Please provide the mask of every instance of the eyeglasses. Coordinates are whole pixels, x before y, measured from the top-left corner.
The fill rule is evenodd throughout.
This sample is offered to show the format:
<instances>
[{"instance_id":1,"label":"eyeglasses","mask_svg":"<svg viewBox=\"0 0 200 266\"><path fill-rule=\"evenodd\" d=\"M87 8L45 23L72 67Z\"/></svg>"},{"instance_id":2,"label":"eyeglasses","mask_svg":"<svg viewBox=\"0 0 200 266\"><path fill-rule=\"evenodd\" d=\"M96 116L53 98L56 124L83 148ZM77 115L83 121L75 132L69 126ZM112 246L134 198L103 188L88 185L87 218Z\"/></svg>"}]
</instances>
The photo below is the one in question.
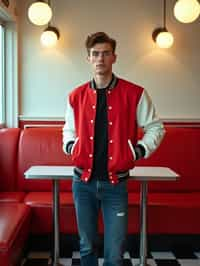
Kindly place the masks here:
<instances>
[{"instance_id":1,"label":"eyeglasses","mask_svg":"<svg viewBox=\"0 0 200 266\"><path fill-rule=\"evenodd\" d=\"M108 57L113 54L113 52L108 50L103 51L99 52L101 51L91 51L91 56L96 58L97 57L101 56L106 57Z\"/></svg>"}]
</instances>

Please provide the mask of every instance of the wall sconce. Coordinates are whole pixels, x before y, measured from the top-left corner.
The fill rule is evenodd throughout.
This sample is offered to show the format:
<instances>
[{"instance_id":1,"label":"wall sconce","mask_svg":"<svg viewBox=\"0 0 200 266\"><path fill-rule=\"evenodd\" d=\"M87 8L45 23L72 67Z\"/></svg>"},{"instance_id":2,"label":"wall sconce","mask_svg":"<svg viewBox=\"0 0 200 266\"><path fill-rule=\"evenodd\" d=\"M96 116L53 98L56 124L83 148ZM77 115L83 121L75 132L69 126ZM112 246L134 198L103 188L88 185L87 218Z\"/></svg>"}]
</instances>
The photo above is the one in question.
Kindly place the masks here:
<instances>
[{"instance_id":1,"label":"wall sconce","mask_svg":"<svg viewBox=\"0 0 200 266\"><path fill-rule=\"evenodd\" d=\"M152 35L152 37L154 41L160 48L169 48L173 45L174 39L173 35L167 30L166 23L166 0L163 0L163 27L156 28L153 32Z\"/></svg>"},{"instance_id":2,"label":"wall sconce","mask_svg":"<svg viewBox=\"0 0 200 266\"><path fill-rule=\"evenodd\" d=\"M196 20L200 14L200 5L198 1L196 0L178 0L175 5L174 8L174 15L178 21L182 22L183 23L190 23Z\"/></svg>"},{"instance_id":3,"label":"wall sconce","mask_svg":"<svg viewBox=\"0 0 200 266\"><path fill-rule=\"evenodd\" d=\"M58 29L54 27L49 25L43 32L40 39L43 46L48 47L46 48L50 48L54 46L55 46L60 36Z\"/></svg>"},{"instance_id":4,"label":"wall sconce","mask_svg":"<svg viewBox=\"0 0 200 266\"><path fill-rule=\"evenodd\" d=\"M49 5L49 4L42 0L37 0L29 7L28 12L28 16L31 22L36 25L41 26L46 24L51 20L52 16L52 11L50 6Z\"/></svg>"}]
</instances>

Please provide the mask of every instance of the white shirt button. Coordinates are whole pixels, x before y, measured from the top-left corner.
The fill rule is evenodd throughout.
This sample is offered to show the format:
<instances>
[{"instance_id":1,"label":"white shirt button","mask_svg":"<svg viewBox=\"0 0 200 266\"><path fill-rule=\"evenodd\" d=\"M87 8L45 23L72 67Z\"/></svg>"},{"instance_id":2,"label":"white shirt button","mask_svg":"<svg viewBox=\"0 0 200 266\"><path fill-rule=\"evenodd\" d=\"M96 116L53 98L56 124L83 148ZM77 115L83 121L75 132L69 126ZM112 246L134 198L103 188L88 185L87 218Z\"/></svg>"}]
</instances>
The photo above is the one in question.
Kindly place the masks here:
<instances>
[{"instance_id":1,"label":"white shirt button","mask_svg":"<svg viewBox=\"0 0 200 266\"><path fill-rule=\"evenodd\" d=\"M111 161L113 159L111 155L109 158Z\"/></svg>"},{"instance_id":2,"label":"white shirt button","mask_svg":"<svg viewBox=\"0 0 200 266\"><path fill-rule=\"evenodd\" d=\"M83 180L88 181L88 177L84 177L86 178Z\"/></svg>"},{"instance_id":3,"label":"white shirt button","mask_svg":"<svg viewBox=\"0 0 200 266\"><path fill-rule=\"evenodd\" d=\"M90 140L93 140L93 136L90 136Z\"/></svg>"},{"instance_id":4,"label":"white shirt button","mask_svg":"<svg viewBox=\"0 0 200 266\"><path fill-rule=\"evenodd\" d=\"M113 143L113 142L112 138L110 141L109 139L109 143Z\"/></svg>"},{"instance_id":5,"label":"white shirt button","mask_svg":"<svg viewBox=\"0 0 200 266\"><path fill-rule=\"evenodd\" d=\"M94 123L94 120L89 121L92 123Z\"/></svg>"},{"instance_id":6,"label":"white shirt button","mask_svg":"<svg viewBox=\"0 0 200 266\"><path fill-rule=\"evenodd\" d=\"M110 120L109 125L112 125L112 122Z\"/></svg>"},{"instance_id":7,"label":"white shirt button","mask_svg":"<svg viewBox=\"0 0 200 266\"><path fill-rule=\"evenodd\" d=\"M95 109L97 107L94 105L92 105L92 108Z\"/></svg>"},{"instance_id":8,"label":"white shirt button","mask_svg":"<svg viewBox=\"0 0 200 266\"><path fill-rule=\"evenodd\" d=\"M89 154L89 157L92 158L94 156L91 154Z\"/></svg>"},{"instance_id":9,"label":"white shirt button","mask_svg":"<svg viewBox=\"0 0 200 266\"><path fill-rule=\"evenodd\" d=\"M89 167L88 172L91 172L91 168L90 169Z\"/></svg>"},{"instance_id":10,"label":"white shirt button","mask_svg":"<svg viewBox=\"0 0 200 266\"><path fill-rule=\"evenodd\" d=\"M108 90L108 94L112 93L110 92L112 91Z\"/></svg>"},{"instance_id":11,"label":"white shirt button","mask_svg":"<svg viewBox=\"0 0 200 266\"><path fill-rule=\"evenodd\" d=\"M96 94L96 90L94 90L93 93Z\"/></svg>"},{"instance_id":12,"label":"white shirt button","mask_svg":"<svg viewBox=\"0 0 200 266\"><path fill-rule=\"evenodd\" d=\"M112 106L108 106L108 109L111 110L112 108Z\"/></svg>"},{"instance_id":13,"label":"white shirt button","mask_svg":"<svg viewBox=\"0 0 200 266\"><path fill-rule=\"evenodd\" d=\"M114 180L111 180L112 185L114 182Z\"/></svg>"}]
</instances>

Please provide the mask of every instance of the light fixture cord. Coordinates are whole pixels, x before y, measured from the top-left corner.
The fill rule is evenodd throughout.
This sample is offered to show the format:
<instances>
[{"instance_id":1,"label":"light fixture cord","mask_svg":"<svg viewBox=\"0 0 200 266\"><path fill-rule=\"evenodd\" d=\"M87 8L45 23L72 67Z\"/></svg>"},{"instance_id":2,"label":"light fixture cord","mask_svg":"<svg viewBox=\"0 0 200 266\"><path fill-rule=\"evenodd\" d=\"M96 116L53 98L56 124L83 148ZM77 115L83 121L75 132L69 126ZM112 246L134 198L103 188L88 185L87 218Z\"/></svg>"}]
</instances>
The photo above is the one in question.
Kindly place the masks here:
<instances>
[{"instance_id":1,"label":"light fixture cord","mask_svg":"<svg viewBox=\"0 0 200 266\"><path fill-rule=\"evenodd\" d=\"M51 0L48 0L48 4L51 9ZM52 21L49 21L48 26L49 28L51 25L51 23L50 22Z\"/></svg>"},{"instance_id":2,"label":"light fixture cord","mask_svg":"<svg viewBox=\"0 0 200 266\"><path fill-rule=\"evenodd\" d=\"M166 0L163 0L163 18L164 28L166 28Z\"/></svg>"}]
</instances>

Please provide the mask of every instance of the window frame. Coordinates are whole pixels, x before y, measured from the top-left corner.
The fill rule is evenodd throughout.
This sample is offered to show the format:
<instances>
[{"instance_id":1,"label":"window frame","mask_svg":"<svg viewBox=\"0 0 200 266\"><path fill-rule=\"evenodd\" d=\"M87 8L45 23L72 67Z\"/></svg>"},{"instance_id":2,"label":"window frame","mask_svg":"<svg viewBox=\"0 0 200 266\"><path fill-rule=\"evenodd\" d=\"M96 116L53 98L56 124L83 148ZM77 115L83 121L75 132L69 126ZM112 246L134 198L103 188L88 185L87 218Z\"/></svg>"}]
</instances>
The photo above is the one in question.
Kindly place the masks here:
<instances>
[{"instance_id":1,"label":"window frame","mask_svg":"<svg viewBox=\"0 0 200 266\"><path fill-rule=\"evenodd\" d=\"M17 18L5 10L0 7L0 22L4 27L4 97L4 123L0 124L0 128L5 127L18 127L18 116L19 112L18 101L19 98L18 93L18 54L18 23Z\"/></svg>"},{"instance_id":2,"label":"window frame","mask_svg":"<svg viewBox=\"0 0 200 266\"><path fill-rule=\"evenodd\" d=\"M2 82L1 80L2 91L0 92L1 94L1 98L2 102L0 106L1 106L0 111L2 114L2 120L0 120L0 128L1 128L5 127L6 121L6 114L5 116L6 110L6 104L5 87L5 24L1 19L0 21L0 26L2 29L1 33L0 33L2 36L1 35L2 43L1 52L3 56L2 56L1 60L2 68L2 73L0 75L2 75Z\"/></svg>"},{"instance_id":3,"label":"window frame","mask_svg":"<svg viewBox=\"0 0 200 266\"><path fill-rule=\"evenodd\" d=\"M18 38L17 23L14 21L7 21L5 27L5 58L6 62L5 63L5 95L6 101L5 106L6 104L5 113L5 126L8 127L18 127L18 46L17 44Z\"/></svg>"}]
</instances>

